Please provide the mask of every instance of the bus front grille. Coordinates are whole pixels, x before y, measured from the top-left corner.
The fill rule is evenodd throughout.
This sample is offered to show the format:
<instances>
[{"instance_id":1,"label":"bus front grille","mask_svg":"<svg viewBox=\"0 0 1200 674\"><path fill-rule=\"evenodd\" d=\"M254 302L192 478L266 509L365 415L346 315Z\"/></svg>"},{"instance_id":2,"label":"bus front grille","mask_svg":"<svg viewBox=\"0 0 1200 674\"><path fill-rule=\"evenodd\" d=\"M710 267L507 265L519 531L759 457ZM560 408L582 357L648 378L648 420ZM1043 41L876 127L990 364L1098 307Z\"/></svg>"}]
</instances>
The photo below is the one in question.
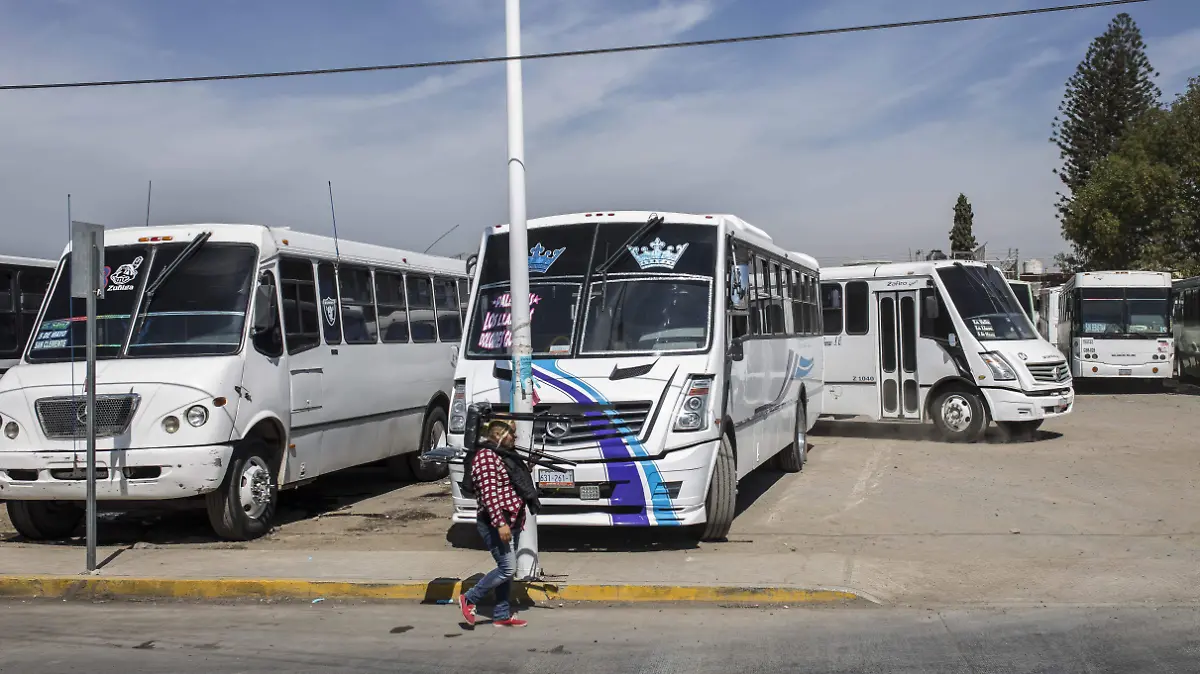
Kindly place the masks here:
<instances>
[{"instance_id":1,"label":"bus front grille","mask_svg":"<svg viewBox=\"0 0 1200 674\"><path fill-rule=\"evenodd\" d=\"M1066 383L1070 378L1070 372L1066 363L1061 361L1056 363L1032 364L1027 364L1027 367L1034 380L1040 383Z\"/></svg>"},{"instance_id":2,"label":"bus front grille","mask_svg":"<svg viewBox=\"0 0 1200 674\"><path fill-rule=\"evenodd\" d=\"M85 438L87 418L86 396L63 396L38 399L35 403L35 410L46 438L57 439ZM140 396L136 394L117 394L113 395L97 395L95 402L95 429L97 437L111 437L119 435L127 430L140 401Z\"/></svg>"},{"instance_id":3,"label":"bus front grille","mask_svg":"<svg viewBox=\"0 0 1200 674\"><path fill-rule=\"evenodd\" d=\"M535 407L535 412L569 416L569 422L554 421L549 423L542 421L534 422L534 438L536 442L557 446L594 442L599 440L632 436L640 436L649 417L653 405L652 401L617 402L605 405L597 404L566 403L558 404L540 404Z\"/></svg>"}]
</instances>

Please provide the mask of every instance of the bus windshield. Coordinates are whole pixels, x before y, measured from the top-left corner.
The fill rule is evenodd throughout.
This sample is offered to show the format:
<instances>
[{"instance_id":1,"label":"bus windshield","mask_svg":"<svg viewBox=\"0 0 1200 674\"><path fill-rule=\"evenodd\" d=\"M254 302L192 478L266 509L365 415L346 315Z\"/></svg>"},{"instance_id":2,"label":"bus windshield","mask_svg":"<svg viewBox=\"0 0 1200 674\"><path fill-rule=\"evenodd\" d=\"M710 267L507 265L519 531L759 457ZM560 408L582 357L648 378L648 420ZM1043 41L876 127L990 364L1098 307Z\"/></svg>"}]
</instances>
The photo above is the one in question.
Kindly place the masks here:
<instances>
[{"instance_id":1,"label":"bus windshield","mask_svg":"<svg viewBox=\"0 0 1200 674\"><path fill-rule=\"evenodd\" d=\"M1086 288L1080 288L1080 336L1110 338L1155 338L1167 335L1170 331L1170 319L1169 292L1168 288Z\"/></svg>"},{"instance_id":2,"label":"bus windshield","mask_svg":"<svg viewBox=\"0 0 1200 674\"><path fill-rule=\"evenodd\" d=\"M1031 287L1023 283L1010 283L1009 284L1015 295L1022 309L1031 320L1034 316L1032 292Z\"/></svg>"},{"instance_id":3,"label":"bus windshield","mask_svg":"<svg viewBox=\"0 0 1200 674\"><path fill-rule=\"evenodd\" d=\"M956 265L938 268L938 274L948 293L950 299L969 330L978 340L1020 340L1037 338L1029 319L1014 298L1005 280L993 266Z\"/></svg>"},{"instance_id":4,"label":"bus windshield","mask_svg":"<svg viewBox=\"0 0 1200 674\"><path fill-rule=\"evenodd\" d=\"M187 246L187 242L153 246L117 246L105 248L106 284L104 297L97 301L97 359L152 356L224 355L238 352L240 346L257 257L256 249L249 244L209 243L200 247L162 282L148 302L144 291ZM29 362L46 362L83 359L86 345L85 300L70 297L70 258L69 254L49 299L41 323L28 351Z\"/></svg>"},{"instance_id":5,"label":"bus windshield","mask_svg":"<svg viewBox=\"0 0 1200 674\"><path fill-rule=\"evenodd\" d=\"M716 265L717 227L675 223L605 222L534 228L529 233L531 331L534 356L557 357L634 352L688 351L707 348L711 330L711 296ZM489 236L479 266L479 290L468 334L467 358L507 358L511 353L508 234Z\"/></svg>"}]
</instances>

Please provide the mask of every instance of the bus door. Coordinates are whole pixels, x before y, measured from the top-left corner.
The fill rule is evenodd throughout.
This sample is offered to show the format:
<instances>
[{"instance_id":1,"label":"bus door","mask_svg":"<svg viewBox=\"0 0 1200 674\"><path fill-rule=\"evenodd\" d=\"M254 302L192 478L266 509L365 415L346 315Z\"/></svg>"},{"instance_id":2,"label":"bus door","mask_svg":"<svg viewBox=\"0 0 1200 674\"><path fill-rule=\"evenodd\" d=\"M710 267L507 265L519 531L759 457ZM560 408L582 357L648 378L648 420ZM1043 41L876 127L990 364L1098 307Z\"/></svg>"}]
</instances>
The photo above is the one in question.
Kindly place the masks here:
<instances>
[{"instance_id":1,"label":"bus door","mask_svg":"<svg viewBox=\"0 0 1200 674\"><path fill-rule=\"evenodd\" d=\"M876 294L878 324L877 328L880 370L877 386L880 400L882 419L920 421L919 386L917 374L917 341L919 328L918 301L918 290L892 292L880 292Z\"/></svg>"}]
</instances>

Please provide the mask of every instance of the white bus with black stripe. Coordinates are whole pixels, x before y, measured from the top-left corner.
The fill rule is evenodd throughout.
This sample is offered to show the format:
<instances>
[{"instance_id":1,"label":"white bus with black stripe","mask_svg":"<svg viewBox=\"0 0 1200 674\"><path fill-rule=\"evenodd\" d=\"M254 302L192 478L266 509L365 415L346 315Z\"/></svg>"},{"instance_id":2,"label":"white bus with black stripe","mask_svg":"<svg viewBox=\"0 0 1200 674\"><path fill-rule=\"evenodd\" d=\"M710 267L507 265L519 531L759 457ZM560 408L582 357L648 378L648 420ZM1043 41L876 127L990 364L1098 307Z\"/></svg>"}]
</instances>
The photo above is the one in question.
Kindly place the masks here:
<instances>
[{"instance_id":1,"label":"white bus with black stripe","mask_svg":"<svg viewBox=\"0 0 1200 674\"><path fill-rule=\"evenodd\" d=\"M833 419L854 418L896 423L933 422L944 439L969 442L981 438L992 420L1013 437L1029 438L1045 419L1070 413L1075 398L1067 361L1036 331L1008 283L993 266L974 261L931 261L923 262L824 268L821 279L826 377L824 412Z\"/></svg>"},{"instance_id":2,"label":"white bus with black stripe","mask_svg":"<svg viewBox=\"0 0 1200 674\"><path fill-rule=\"evenodd\" d=\"M385 460L398 478L432 480L445 472L417 461L417 452L442 442L469 286L463 261L256 225L202 224L108 230L105 234L106 290L98 305L97 496L104 506L119 509L133 502L190 499L207 508L214 531L228 539L251 539L270 530L278 488L298 486L330 471ZM69 299L69 247L36 320L38 327L21 360L0 381L0 495L17 530L28 539L66 537L79 525L85 493L84 302Z\"/></svg>"}]
</instances>

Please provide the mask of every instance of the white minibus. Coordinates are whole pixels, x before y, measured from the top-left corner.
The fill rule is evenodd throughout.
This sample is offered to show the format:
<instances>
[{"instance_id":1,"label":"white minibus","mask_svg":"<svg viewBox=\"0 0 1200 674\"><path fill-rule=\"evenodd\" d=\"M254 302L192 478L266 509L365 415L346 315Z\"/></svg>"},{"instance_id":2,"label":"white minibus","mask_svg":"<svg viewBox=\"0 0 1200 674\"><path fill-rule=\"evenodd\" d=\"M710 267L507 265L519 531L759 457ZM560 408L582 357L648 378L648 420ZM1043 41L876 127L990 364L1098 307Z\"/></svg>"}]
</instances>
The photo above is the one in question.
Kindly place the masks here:
<instances>
[{"instance_id":1,"label":"white minibus","mask_svg":"<svg viewBox=\"0 0 1200 674\"><path fill-rule=\"evenodd\" d=\"M1040 310L1037 321L1037 327L1039 334L1051 344L1058 348L1058 327L1060 320L1060 306L1061 286L1051 288L1043 288L1040 293Z\"/></svg>"},{"instance_id":2,"label":"white minibus","mask_svg":"<svg viewBox=\"0 0 1200 674\"><path fill-rule=\"evenodd\" d=\"M0 255L0 376L17 363L32 331L36 317L56 266L56 261L12 256Z\"/></svg>"},{"instance_id":3,"label":"white minibus","mask_svg":"<svg viewBox=\"0 0 1200 674\"><path fill-rule=\"evenodd\" d=\"M1172 277L1170 273L1147 271L1100 271L1078 273L1064 285L1060 296L1059 349L1069 358L1073 375L1077 378L1119 378L1165 380L1173 375L1175 350L1171 326L1171 302Z\"/></svg>"},{"instance_id":4,"label":"white minibus","mask_svg":"<svg viewBox=\"0 0 1200 674\"><path fill-rule=\"evenodd\" d=\"M229 539L251 539L270 530L278 488L296 486L337 469L383 460L402 478L437 479L445 470L419 463L416 452L442 442L467 286L465 262L257 225L198 224L105 231L105 291L97 306L97 495L107 508L127 503L189 498L203 501L216 534ZM85 491L85 302L71 299L69 246L37 319L39 325L20 362L0 380L0 495L18 532L31 540L70 535L80 522Z\"/></svg>"},{"instance_id":5,"label":"white minibus","mask_svg":"<svg viewBox=\"0 0 1200 674\"><path fill-rule=\"evenodd\" d=\"M897 423L921 423L931 419L942 437L954 441L979 440L993 419L1013 437L1030 437L1045 419L1067 414L1075 402L1072 381L1065 361L1034 329L1002 275L991 265L972 261L927 261L866 267L854 266L822 269L821 287L824 318L826 382L824 412L835 419L854 417Z\"/></svg>"},{"instance_id":6,"label":"white minibus","mask_svg":"<svg viewBox=\"0 0 1200 674\"><path fill-rule=\"evenodd\" d=\"M730 215L606 211L554 216L529 221L531 296L535 410L572 417L573 422L534 423L535 446L577 463L570 471L536 469L535 480L543 496L538 525L629 526L688 526L705 540L725 537L734 519L737 481L768 460L784 471L800 471L806 460L807 434L821 410L822 351L817 290L819 269L814 258L782 249L764 231ZM511 399L508 227L504 224L486 231L481 244L466 337L457 368L449 431L452 445L461 444L466 405L476 402L508 404ZM454 522L473 522L476 516L475 496L461 487L462 467L451 464Z\"/></svg>"}]
</instances>

